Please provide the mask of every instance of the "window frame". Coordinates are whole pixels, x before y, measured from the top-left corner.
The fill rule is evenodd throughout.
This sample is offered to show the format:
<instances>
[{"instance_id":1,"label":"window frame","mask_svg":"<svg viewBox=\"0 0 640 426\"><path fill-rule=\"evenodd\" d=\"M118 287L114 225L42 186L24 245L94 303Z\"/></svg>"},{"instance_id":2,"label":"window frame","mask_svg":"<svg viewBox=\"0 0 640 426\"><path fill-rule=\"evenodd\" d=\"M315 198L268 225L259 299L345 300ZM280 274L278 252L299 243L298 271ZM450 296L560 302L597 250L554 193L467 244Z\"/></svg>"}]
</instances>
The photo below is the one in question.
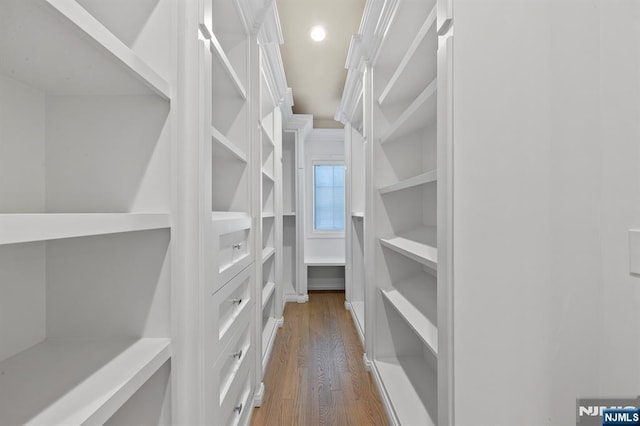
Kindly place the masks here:
<instances>
[{"instance_id":1,"label":"window frame","mask_svg":"<svg viewBox=\"0 0 640 426\"><path fill-rule=\"evenodd\" d=\"M346 212L346 181L345 185L344 195L345 199L345 211L343 211L344 217L344 229L340 231L318 230L315 227L315 203L316 199L315 194L316 190L315 179L315 165L324 166L322 165L331 166L340 166L344 167L345 176L346 178L346 165L344 159L311 159L311 216L310 231L308 235L309 238L345 238L346 226L346 221L347 217Z\"/></svg>"}]
</instances>

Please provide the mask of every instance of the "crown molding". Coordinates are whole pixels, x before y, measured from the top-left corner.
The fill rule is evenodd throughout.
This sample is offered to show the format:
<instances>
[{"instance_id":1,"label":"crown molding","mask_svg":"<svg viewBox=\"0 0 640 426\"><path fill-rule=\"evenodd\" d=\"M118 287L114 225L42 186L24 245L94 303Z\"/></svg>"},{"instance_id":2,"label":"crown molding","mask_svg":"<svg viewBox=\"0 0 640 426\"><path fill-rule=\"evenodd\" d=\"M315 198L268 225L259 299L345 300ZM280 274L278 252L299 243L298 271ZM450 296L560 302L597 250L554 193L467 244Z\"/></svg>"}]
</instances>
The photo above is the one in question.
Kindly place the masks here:
<instances>
[{"instance_id":1,"label":"crown molding","mask_svg":"<svg viewBox=\"0 0 640 426\"><path fill-rule=\"evenodd\" d=\"M254 17L253 30L257 32L257 36L261 54L260 64L263 77L266 82L272 105L280 108L283 115L283 120L288 120L292 114L293 98L291 90L287 84L280 48L283 43L283 37L276 2L271 0L261 3L261 7L254 7Z\"/></svg>"},{"instance_id":2,"label":"crown molding","mask_svg":"<svg viewBox=\"0 0 640 426\"><path fill-rule=\"evenodd\" d=\"M345 66L348 72L340 104L335 114L334 118L344 124L353 120L356 108L362 95L363 85L363 73L368 64L373 66L377 59L380 48L383 43L389 27L393 21L399 5L399 0L367 0L358 33L352 36Z\"/></svg>"},{"instance_id":3,"label":"crown molding","mask_svg":"<svg viewBox=\"0 0 640 426\"><path fill-rule=\"evenodd\" d=\"M286 130L295 130L297 131L306 137L310 134L313 129L313 115L309 114L292 114L290 118L286 121L283 120L284 124L283 128Z\"/></svg>"}]
</instances>

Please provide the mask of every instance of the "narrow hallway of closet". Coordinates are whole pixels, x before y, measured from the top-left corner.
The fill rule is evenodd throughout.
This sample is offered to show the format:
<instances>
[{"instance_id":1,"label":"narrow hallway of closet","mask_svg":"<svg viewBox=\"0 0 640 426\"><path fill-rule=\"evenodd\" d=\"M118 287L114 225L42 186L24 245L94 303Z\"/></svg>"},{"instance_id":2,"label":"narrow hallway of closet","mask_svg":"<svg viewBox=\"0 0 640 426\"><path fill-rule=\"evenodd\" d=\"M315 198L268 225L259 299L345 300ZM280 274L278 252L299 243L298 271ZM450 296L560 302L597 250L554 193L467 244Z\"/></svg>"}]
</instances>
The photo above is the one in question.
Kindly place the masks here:
<instances>
[{"instance_id":1,"label":"narrow hallway of closet","mask_svg":"<svg viewBox=\"0 0 640 426\"><path fill-rule=\"evenodd\" d=\"M602 424L602 407L640 405L640 339L640 163L638 154L640 101L640 2L627 0L1 0L0 5L0 425L306 426L310 425L483 426Z\"/></svg>"}]
</instances>

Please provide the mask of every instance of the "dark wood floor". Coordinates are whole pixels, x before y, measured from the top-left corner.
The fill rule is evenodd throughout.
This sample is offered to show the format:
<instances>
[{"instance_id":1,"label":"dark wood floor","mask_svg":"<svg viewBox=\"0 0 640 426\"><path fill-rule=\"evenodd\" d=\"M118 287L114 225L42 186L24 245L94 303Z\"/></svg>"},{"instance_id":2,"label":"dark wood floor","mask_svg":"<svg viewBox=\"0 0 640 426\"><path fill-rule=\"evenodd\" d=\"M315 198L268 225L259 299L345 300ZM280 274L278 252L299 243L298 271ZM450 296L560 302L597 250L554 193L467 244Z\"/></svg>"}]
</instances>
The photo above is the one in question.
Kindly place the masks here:
<instances>
[{"instance_id":1,"label":"dark wood floor","mask_svg":"<svg viewBox=\"0 0 640 426\"><path fill-rule=\"evenodd\" d=\"M265 394L263 406L254 410L251 426L325 425L340 426L388 425L374 382L363 366L363 349L349 313L344 307L344 292L310 292L308 304L287 303L284 314L285 319L283 328L278 331L271 359L264 378Z\"/></svg>"}]
</instances>

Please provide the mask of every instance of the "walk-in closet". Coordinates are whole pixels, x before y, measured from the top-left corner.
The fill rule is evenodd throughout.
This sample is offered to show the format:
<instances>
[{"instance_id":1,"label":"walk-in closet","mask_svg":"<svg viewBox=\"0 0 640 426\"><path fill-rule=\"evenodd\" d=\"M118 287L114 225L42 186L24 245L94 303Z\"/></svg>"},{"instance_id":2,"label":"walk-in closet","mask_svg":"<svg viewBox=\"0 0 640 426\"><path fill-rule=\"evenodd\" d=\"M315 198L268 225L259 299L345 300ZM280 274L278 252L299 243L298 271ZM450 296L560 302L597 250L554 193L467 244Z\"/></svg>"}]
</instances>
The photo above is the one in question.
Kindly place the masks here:
<instances>
[{"instance_id":1,"label":"walk-in closet","mask_svg":"<svg viewBox=\"0 0 640 426\"><path fill-rule=\"evenodd\" d=\"M543 426L633 424L640 408L640 57L640 2L623 0L1 0L0 5L0 425L247 426Z\"/></svg>"}]
</instances>

